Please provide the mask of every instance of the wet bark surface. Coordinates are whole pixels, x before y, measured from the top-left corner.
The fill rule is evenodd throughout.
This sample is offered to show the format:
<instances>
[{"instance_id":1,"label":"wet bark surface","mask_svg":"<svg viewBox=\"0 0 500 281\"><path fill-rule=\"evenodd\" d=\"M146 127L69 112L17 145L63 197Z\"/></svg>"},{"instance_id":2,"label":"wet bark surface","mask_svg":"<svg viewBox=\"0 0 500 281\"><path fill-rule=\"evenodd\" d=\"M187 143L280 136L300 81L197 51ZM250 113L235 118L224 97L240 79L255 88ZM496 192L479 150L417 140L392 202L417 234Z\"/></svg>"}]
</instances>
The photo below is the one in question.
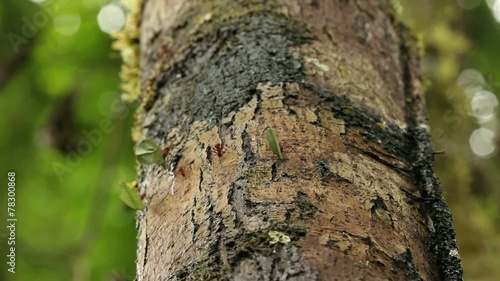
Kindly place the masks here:
<instances>
[{"instance_id":1,"label":"wet bark surface","mask_svg":"<svg viewBox=\"0 0 500 281\"><path fill-rule=\"evenodd\" d=\"M167 170L160 166L140 166L137 184L146 195L146 210L139 213L138 280L461 280L461 266L449 212L433 171L433 153L430 143L418 67L418 58L409 32L395 19L390 6L382 1L261 1L257 0L219 1L149 0L144 3L141 31L141 106L138 112L137 128L141 139L153 139L161 146L172 146L167 158ZM282 147L284 160L272 154L264 130L274 128Z\"/></svg>"}]
</instances>

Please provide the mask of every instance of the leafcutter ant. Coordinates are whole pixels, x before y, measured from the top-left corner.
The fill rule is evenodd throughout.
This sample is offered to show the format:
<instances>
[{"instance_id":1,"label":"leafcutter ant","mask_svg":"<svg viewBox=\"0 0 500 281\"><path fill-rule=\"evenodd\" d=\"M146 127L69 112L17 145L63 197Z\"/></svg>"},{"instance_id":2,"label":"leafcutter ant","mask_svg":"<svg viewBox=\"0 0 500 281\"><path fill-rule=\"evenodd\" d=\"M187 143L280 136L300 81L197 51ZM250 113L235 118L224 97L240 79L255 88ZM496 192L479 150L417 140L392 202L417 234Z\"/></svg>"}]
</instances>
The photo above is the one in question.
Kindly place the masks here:
<instances>
[{"instance_id":1,"label":"leafcutter ant","mask_svg":"<svg viewBox=\"0 0 500 281\"><path fill-rule=\"evenodd\" d=\"M220 158L222 157L224 148L224 144L221 142L222 143L218 143L214 146L216 155Z\"/></svg>"},{"instance_id":2,"label":"leafcutter ant","mask_svg":"<svg viewBox=\"0 0 500 281\"><path fill-rule=\"evenodd\" d=\"M177 170L177 174L178 174L185 178L186 176L186 170L184 166L182 166Z\"/></svg>"},{"instance_id":3,"label":"leafcutter ant","mask_svg":"<svg viewBox=\"0 0 500 281\"><path fill-rule=\"evenodd\" d=\"M166 156L167 156L171 149L171 145L168 145L170 146L166 146L162 151L162 155L164 159Z\"/></svg>"}]
</instances>

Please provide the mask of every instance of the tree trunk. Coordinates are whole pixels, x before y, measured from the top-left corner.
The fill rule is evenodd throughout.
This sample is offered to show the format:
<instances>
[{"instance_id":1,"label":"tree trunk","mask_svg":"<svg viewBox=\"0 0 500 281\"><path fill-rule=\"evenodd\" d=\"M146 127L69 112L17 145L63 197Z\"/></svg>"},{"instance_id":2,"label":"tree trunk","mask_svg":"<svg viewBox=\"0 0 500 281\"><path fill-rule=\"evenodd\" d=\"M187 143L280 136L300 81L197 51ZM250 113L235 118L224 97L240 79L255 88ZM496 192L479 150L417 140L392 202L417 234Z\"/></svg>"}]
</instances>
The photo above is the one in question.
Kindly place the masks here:
<instances>
[{"instance_id":1,"label":"tree trunk","mask_svg":"<svg viewBox=\"0 0 500 281\"><path fill-rule=\"evenodd\" d=\"M166 169L158 165L140 166L137 186L145 193L146 209L138 215L139 242L136 280L462 280L462 270L450 214L433 170L433 153L430 143L418 63L418 51L411 35L396 18L389 1L363 0L276 0L147 0L143 5L140 39L140 95L136 139L153 139L162 147L170 147ZM266 138L266 128L273 128L282 148L283 160L273 153Z\"/></svg>"}]
</instances>

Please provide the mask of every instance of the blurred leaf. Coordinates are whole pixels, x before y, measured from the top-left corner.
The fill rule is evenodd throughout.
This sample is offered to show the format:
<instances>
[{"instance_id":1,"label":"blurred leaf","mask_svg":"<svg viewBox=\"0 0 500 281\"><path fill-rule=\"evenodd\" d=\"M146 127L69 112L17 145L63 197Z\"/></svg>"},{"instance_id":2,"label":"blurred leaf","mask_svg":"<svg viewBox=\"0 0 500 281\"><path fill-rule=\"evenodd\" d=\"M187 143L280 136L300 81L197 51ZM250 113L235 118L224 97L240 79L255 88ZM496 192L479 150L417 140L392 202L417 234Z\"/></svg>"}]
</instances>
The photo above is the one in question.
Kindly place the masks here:
<instances>
[{"instance_id":1,"label":"blurred leaf","mask_svg":"<svg viewBox=\"0 0 500 281\"><path fill-rule=\"evenodd\" d=\"M128 206L134 209L138 210L142 210L146 207L145 206L141 199L138 191L136 187L136 182L134 181L130 183L121 183L122 188L122 192L120 196L120 199Z\"/></svg>"},{"instance_id":2,"label":"blurred leaf","mask_svg":"<svg viewBox=\"0 0 500 281\"><path fill-rule=\"evenodd\" d=\"M158 145L151 139L145 139L137 144L135 151L135 154L139 163L145 165L160 164L164 164L165 162L163 157L162 152Z\"/></svg>"}]
</instances>

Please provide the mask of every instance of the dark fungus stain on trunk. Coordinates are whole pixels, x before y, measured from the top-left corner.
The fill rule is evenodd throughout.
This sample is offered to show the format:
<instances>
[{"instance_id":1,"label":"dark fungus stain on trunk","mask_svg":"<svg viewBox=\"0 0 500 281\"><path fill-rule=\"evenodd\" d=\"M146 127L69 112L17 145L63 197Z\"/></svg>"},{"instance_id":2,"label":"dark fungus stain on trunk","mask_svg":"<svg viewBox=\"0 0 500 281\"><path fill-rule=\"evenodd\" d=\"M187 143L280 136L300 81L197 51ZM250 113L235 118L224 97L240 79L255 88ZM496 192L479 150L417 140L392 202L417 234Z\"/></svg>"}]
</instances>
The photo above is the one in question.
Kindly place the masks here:
<instances>
[{"instance_id":1,"label":"dark fungus stain on trunk","mask_svg":"<svg viewBox=\"0 0 500 281\"><path fill-rule=\"evenodd\" d=\"M288 52L289 47L302 45L314 38L301 23L290 21L282 15L269 12L257 12L242 18L229 21L215 27L196 43L187 49L183 55L184 59L174 64L172 68L168 69L157 83L157 100L161 100L167 93L172 95L168 104L161 105L156 111L157 120L164 122L155 122L151 131L157 133L169 131L174 127L184 124L181 128L188 131L189 123L185 123L182 114L190 112L190 121L203 120L209 120L208 129L219 124L220 120L231 112L241 107L249 101L257 93L256 86L260 83L270 82L275 83L303 80L304 76L301 70L302 63ZM147 137L161 137L156 134Z\"/></svg>"}]
</instances>

